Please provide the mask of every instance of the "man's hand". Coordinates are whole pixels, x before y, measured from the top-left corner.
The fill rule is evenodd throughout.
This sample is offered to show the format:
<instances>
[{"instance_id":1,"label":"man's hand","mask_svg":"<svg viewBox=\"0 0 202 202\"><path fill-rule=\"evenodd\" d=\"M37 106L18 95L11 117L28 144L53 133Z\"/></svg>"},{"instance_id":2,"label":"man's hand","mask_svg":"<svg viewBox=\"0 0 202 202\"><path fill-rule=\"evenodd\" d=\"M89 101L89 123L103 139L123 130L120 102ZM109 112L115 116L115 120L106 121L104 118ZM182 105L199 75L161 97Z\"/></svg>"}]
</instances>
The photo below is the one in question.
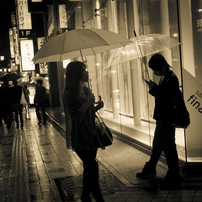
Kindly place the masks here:
<instances>
[{"instance_id":1,"label":"man's hand","mask_svg":"<svg viewBox=\"0 0 202 202\"><path fill-rule=\"evenodd\" d=\"M145 80L145 81L149 88L149 90L153 88L156 84L156 83L151 80L149 81Z\"/></svg>"}]
</instances>

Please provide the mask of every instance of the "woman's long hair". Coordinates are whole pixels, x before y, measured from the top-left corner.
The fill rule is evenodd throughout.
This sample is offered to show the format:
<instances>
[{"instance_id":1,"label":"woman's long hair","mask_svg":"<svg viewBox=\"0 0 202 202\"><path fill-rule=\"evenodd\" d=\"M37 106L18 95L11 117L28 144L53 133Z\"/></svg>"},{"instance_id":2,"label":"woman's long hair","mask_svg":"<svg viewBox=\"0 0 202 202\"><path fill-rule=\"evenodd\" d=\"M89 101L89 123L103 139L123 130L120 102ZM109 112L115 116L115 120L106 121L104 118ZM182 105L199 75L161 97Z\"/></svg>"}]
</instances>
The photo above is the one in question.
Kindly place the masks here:
<instances>
[{"instance_id":1,"label":"woman's long hair","mask_svg":"<svg viewBox=\"0 0 202 202\"><path fill-rule=\"evenodd\" d=\"M68 64L66 70L66 78L65 91L67 91L67 90L71 93L73 105L74 107L78 107L76 106L78 102L79 94L80 81L82 80L83 72L84 72L83 68L85 65L85 64L79 61L73 61Z\"/></svg>"}]
</instances>

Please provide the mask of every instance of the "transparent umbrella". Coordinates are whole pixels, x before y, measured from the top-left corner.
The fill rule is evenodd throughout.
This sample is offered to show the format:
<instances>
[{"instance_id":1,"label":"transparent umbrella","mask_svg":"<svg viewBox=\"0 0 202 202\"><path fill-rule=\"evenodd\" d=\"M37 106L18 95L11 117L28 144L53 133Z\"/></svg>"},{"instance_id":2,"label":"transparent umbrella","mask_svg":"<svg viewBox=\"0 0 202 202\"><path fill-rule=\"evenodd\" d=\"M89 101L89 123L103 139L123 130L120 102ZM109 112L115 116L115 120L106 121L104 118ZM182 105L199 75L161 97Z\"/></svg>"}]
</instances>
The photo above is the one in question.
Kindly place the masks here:
<instances>
[{"instance_id":1,"label":"transparent umbrella","mask_svg":"<svg viewBox=\"0 0 202 202\"><path fill-rule=\"evenodd\" d=\"M177 41L168 36L160 34L149 34L145 35L142 35L131 38L130 41L126 46L115 49L108 61L106 68L125 62L130 61L137 58L141 58L167 49L170 49L181 44ZM149 78L148 70L146 69L148 76Z\"/></svg>"}]
</instances>

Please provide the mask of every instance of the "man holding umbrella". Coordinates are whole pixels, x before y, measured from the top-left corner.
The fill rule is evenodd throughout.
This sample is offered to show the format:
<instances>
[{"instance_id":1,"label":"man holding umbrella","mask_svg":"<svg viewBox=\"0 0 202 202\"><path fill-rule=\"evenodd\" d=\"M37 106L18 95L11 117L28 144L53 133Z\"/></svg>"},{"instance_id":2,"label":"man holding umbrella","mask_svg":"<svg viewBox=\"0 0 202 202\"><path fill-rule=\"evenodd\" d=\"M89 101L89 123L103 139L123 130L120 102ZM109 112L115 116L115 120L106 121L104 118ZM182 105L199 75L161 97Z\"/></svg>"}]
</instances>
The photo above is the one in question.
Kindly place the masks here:
<instances>
[{"instance_id":1,"label":"man holding umbrella","mask_svg":"<svg viewBox=\"0 0 202 202\"><path fill-rule=\"evenodd\" d=\"M164 152L167 161L168 169L165 179L161 182L160 187L162 189L179 189L181 186L181 179L179 171L178 160L178 155L175 142L175 127L173 124L174 115L173 104L172 102L177 95L179 91L179 82L177 77L171 69L170 66L162 55L158 54L154 54L151 58L149 62L149 67L154 71L154 75L161 76L161 78L158 86L154 81L147 81L145 80L149 88L149 93L155 97L155 104L154 115L153 117L156 121L156 127L154 135L152 153L149 161L145 165L142 171L135 176L142 178L146 178L151 177L156 175L156 165L161 155L162 151Z\"/></svg>"}]
</instances>

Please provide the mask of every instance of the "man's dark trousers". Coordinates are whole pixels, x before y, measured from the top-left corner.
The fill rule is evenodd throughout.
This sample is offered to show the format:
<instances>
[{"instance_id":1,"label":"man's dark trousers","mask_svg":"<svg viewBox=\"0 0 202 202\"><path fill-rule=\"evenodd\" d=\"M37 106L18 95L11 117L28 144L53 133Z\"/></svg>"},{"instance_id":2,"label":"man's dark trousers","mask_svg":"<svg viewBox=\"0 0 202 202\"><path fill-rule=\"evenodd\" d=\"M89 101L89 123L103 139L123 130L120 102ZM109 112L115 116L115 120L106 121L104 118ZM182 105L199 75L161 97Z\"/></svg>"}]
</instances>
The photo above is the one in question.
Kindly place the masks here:
<instances>
[{"instance_id":1,"label":"man's dark trousers","mask_svg":"<svg viewBox=\"0 0 202 202\"><path fill-rule=\"evenodd\" d=\"M20 117L21 126L23 126L23 114L22 113L23 109L23 105L19 103L15 103L17 104L14 104L15 118L15 120L18 127L19 125L19 123L18 114Z\"/></svg>"},{"instance_id":2,"label":"man's dark trousers","mask_svg":"<svg viewBox=\"0 0 202 202\"><path fill-rule=\"evenodd\" d=\"M175 141L175 127L168 123L164 121L157 121L156 126L155 132L154 134L153 145L152 154L149 163L151 163L150 165L156 166L157 163L161 155L161 154L163 150L167 161L168 169L167 175L174 177L179 177L179 176L178 156Z\"/></svg>"},{"instance_id":3,"label":"man's dark trousers","mask_svg":"<svg viewBox=\"0 0 202 202\"><path fill-rule=\"evenodd\" d=\"M43 119L43 123L46 124L46 115L45 111L46 107L46 103L37 103L39 104L35 106L36 108L36 113L39 123L41 123L41 117L40 110L41 108Z\"/></svg>"}]
</instances>

